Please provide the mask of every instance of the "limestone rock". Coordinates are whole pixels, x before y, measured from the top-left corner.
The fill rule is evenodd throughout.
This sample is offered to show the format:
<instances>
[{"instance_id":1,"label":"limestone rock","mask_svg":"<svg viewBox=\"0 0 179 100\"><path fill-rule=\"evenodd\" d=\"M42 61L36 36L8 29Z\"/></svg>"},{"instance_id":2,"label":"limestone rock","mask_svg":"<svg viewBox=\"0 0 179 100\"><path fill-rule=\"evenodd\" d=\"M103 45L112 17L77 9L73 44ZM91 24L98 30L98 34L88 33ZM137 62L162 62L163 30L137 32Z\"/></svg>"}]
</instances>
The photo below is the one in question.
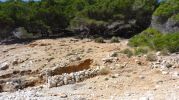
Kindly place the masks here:
<instances>
[{"instance_id":1,"label":"limestone rock","mask_svg":"<svg viewBox=\"0 0 179 100\"><path fill-rule=\"evenodd\" d=\"M17 38L22 39L33 38L33 35L27 32L27 29L26 31L24 27L18 27L20 28L16 28L13 32L13 35Z\"/></svg>"},{"instance_id":2,"label":"limestone rock","mask_svg":"<svg viewBox=\"0 0 179 100\"><path fill-rule=\"evenodd\" d=\"M179 77L179 72L176 71L172 73L172 76L175 77Z\"/></svg>"},{"instance_id":3,"label":"limestone rock","mask_svg":"<svg viewBox=\"0 0 179 100\"><path fill-rule=\"evenodd\" d=\"M154 16L153 15L151 24L152 28L156 29L163 33L174 33L179 31L179 25L178 27L179 22L174 20L170 18L168 20L164 21L161 22L162 18L158 16Z\"/></svg>"},{"instance_id":4,"label":"limestone rock","mask_svg":"<svg viewBox=\"0 0 179 100\"><path fill-rule=\"evenodd\" d=\"M62 93L60 95L61 98L67 98L68 96L66 94Z\"/></svg>"},{"instance_id":5,"label":"limestone rock","mask_svg":"<svg viewBox=\"0 0 179 100\"><path fill-rule=\"evenodd\" d=\"M0 65L0 70L5 70L9 68L9 64L6 62Z\"/></svg>"},{"instance_id":6,"label":"limestone rock","mask_svg":"<svg viewBox=\"0 0 179 100\"><path fill-rule=\"evenodd\" d=\"M170 72L164 71L162 71L163 76L164 75L166 75Z\"/></svg>"},{"instance_id":7,"label":"limestone rock","mask_svg":"<svg viewBox=\"0 0 179 100\"><path fill-rule=\"evenodd\" d=\"M48 80L47 86L50 88L58 86L57 85L57 79L56 81L53 77L49 77Z\"/></svg>"},{"instance_id":8,"label":"limestone rock","mask_svg":"<svg viewBox=\"0 0 179 100\"><path fill-rule=\"evenodd\" d=\"M63 80L63 81L66 86L68 84L68 80L65 76Z\"/></svg>"},{"instance_id":9,"label":"limestone rock","mask_svg":"<svg viewBox=\"0 0 179 100\"><path fill-rule=\"evenodd\" d=\"M18 63L18 59L14 59L12 62L12 65L17 65Z\"/></svg>"}]
</instances>

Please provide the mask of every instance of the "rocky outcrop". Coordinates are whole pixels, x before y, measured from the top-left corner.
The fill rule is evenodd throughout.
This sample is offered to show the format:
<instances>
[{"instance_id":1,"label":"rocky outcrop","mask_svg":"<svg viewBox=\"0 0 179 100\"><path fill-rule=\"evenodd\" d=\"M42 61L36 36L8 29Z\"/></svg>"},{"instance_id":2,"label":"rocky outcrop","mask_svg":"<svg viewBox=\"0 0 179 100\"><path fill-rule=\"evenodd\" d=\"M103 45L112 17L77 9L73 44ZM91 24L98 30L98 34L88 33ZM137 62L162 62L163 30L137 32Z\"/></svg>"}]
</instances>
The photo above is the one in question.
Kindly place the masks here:
<instances>
[{"instance_id":1,"label":"rocky outcrop","mask_svg":"<svg viewBox=\"0 0 179 100\"><path fill-rule=\"evenodd\" d=\"M172 33L179 32L179 21L175 20L171 18L166 19L158 16L153 16L152 18L151 27L155 29L160 31L162 33Z\"/></svg>"},{"instance_id":2,"label":"rocky outcrop","mask_svg":"<svg viewBox=\"0 0 179 100\"><path fill-rule=\"evenodd\" d=\"M177 0L166 0L164 1L163 1L155 11L153 14L152 18L151 27L155 29L156 29L162 33L174 33L179 32L179 1Z\"/></svg>"},{"instance_id":3,"label":"rocky outcrop","mask_svg":"<svg viewBox=\"0 0 179 100\"><path fill-rule=\"evenodd\" d=\"M150 66L151 66L152 69L157 69L164 75L170 74L173 78L179 78L179 72L175 69L178 69L179 67L179 55L177 54L173 54L169 56L158 56L157 60L158 59L156 62L151 62Z\"/></svg>"},{"instance_id":4,"label":"rocky outcrop","mask_svg":"<svg viewBox=\"0 0 179 100\"><path fill-rule=\"evenodd\" d=\"M28 33L26 29L23 27L18 27L20 28L16 28L13 32L13 34L16 38L21 39L35 38L34 37L32 34Z\"/></svg>"},{"instance_id":5,"label":"rocky outcrop","mask_svg":"<svg viewBox=\"0 0 179 100\"><path fill-rule=\"evenodd\" d=\"M82 25L79 27L74 29L74 30L77 35L78 33L80 37L84 38L94 36L94 37L96 36L109 37L114 36L118 36L127 38L131 37L137 33L141 31L141 27L137 24L136 20L130 20L126 22L122 21L116 21L109 23L100 23L100 24L93 22L95 23L88 23L84 25Z\"/></svg>"}]
</instances>

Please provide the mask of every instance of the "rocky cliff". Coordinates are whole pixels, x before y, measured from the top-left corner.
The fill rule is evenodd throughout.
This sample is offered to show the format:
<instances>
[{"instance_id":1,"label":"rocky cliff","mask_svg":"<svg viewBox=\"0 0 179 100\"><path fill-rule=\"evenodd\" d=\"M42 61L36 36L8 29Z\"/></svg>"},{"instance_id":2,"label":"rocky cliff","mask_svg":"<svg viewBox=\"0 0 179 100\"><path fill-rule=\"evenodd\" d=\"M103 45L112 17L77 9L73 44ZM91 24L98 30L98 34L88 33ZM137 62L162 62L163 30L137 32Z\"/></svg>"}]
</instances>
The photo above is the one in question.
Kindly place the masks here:
<instances>
[{"instance_id":1,"label":"rocky cliff","mask_svg":"<svg viewBox=\"0 0 179 100\"><path fill-rule=\"evenodd\" d=\"M153 15L152 18L151 27L158 30L162 33L174 33L179 32L179 1L177 0L167 0L166 2L162 3L161 4L156 10Z\"/></svg>"}]
</instances>

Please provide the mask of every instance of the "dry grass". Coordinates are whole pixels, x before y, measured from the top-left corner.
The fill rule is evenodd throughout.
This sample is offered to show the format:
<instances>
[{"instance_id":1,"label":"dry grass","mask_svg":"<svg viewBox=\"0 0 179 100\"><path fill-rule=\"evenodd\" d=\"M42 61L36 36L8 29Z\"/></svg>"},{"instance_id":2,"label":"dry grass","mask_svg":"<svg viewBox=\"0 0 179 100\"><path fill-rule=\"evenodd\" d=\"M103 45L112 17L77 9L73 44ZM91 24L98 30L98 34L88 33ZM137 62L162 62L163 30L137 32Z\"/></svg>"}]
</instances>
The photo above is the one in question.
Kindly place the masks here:
<instances>
[{"instance_id":1,"label":"dry grass","mask_svg":"<svg viewBox=\"0 0 179 100\"><path fill-rule=\"evenodd\" d=\"M110 68L105 67L101 69L100 68L99 74L102 75L106 75L110 73L111 72Z\"/></svg>"}]
</instances>

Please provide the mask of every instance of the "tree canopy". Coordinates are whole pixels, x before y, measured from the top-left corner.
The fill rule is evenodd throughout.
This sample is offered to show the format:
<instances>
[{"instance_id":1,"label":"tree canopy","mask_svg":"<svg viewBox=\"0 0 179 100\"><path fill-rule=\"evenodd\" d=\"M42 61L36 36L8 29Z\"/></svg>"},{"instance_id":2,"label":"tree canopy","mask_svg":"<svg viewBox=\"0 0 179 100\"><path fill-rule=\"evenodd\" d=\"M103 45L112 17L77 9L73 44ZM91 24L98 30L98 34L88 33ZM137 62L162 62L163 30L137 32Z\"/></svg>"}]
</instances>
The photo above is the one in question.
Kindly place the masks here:
<instances>
[{"instance_id":1,"label":"tree canopy","mask_svg":"<svg viewBox=\"0 0 179 100\"><path fill-rule=\"evenodd\" d=\"M69 29L75 25L80 25L78 24L84 23L88 24L88 22L92 22L96 24L100 22L104 22L108 24L117 21L124 21L127 23L132 20L136 21L136 25L140 30L145 28L149 26L152 13L158 5L157 0L47 0L35 1L31 0L27 2L20 0L8 0L5 2L1 2L0 5L0 30L9 30L0 32L1 36L6 36L13 29L19 27L24 27L27 31L32 33L36 33L44 31L49 31L53 32L55 30L59 30L68 28Z\"/></svg>"}]
</instances>

